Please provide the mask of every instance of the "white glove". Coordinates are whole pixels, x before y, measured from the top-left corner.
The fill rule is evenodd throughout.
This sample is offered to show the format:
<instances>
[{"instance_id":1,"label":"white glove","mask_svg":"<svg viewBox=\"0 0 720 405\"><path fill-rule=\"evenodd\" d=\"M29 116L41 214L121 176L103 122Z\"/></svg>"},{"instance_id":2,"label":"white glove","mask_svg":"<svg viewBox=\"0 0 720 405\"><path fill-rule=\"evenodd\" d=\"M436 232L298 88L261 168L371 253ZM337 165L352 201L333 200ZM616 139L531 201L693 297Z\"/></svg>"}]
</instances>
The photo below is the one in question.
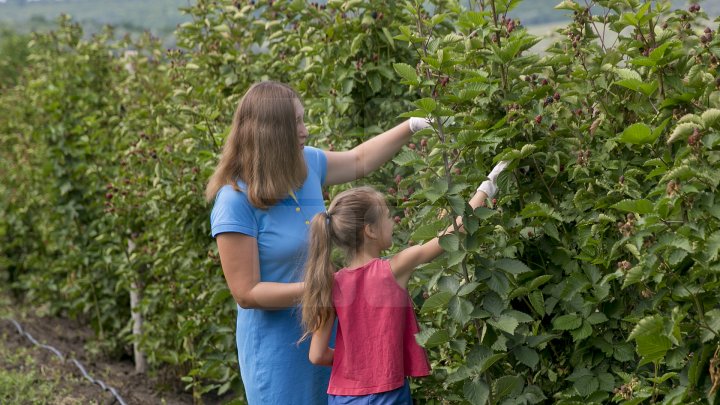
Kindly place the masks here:
<instances>
[{"instance_id":1,"label":"white glove","mask_svg":"<svg viewBox=\"0 0 720 405\"><path fill-rule=\"evenodd\" d=\"M411 117L409 120L409 125L411 132L411 133L415 133L423 129L427 128L431 126L431 122L429 119L425 118L415 117Z\"/></svg>"},{"instance_id":2,"label":"white glove","mask_svg":"<svg viewBox=\"0 0 720 405\"><path fill-rule=\"evenodd\" d=\"M491 171L488 175L488 180L481 183L477 190L484 192L490 199L496 194L497 190L496 180L499 175L508 165L510 161L500 161Z\"/></svg>"}]
</instances>

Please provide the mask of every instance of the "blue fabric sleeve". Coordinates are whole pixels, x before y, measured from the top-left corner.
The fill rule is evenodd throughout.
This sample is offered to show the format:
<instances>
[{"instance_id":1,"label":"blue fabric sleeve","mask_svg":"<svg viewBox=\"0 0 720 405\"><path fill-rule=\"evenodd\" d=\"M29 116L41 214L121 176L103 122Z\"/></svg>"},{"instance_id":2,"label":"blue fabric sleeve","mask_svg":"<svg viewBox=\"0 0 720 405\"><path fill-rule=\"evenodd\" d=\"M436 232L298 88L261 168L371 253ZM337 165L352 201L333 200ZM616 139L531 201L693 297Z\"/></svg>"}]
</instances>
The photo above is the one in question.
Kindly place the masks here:
<instances>
[{"instance_id":1,"label":"blue fabric sleeve","mask_svg":"<svg viewBox=\"0 0 720 405\"><path fill-rule=\"evenodd\" d=\"M327 158L323 150L312 147L306 146L304 147L306 161L309 167L319 175L321 181L321 185L324 185L326 177L327 171Z\"/></svg>"},{"instance_id":2,"label":"blue fabric sleeve","mask_svg":"<svg viewBox=\"0 0 720 405\"><path fill-rule=\"evenodd\" d=\"M253 207L247 199L245 193L236 191L231 186L227 185L221 188L217 195L211 214L211 231L212 237L216 237L219 233L231 232L240 233L257 238L258 236L258 226L253 211Z\"/></svg>"}]
</instances>

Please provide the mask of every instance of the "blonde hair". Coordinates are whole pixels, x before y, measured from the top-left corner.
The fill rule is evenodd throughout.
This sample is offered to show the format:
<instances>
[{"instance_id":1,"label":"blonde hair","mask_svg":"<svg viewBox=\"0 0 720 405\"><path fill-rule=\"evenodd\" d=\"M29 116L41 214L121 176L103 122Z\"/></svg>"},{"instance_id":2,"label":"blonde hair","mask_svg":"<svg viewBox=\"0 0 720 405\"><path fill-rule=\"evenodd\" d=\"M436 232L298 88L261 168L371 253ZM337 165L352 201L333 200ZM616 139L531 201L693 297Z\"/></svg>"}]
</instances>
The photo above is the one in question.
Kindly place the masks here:
<instances>
[{"instance_id":1,"label":"blonde hair","mask_svg":"<svg viewBox=\"0 0 720 405\"><path fill-rule=\"evenodd\" d=\"M219 189L225 185L230 185L237 191L241 191L236 182L241 179L247 186L246 194L250 203L257 208L266 209L302 185L307 175L307 170L297 134L296 110L295 103L300 101L297 93L287 85L278 82L266 81L251 86L239 103L234 115L231 131L224 145L220 160L206 187L205 195L208 202L213 201Z\"/></svg>"},{"instance_id":2,"label":"blonde hair","mask_svg":"<svg viewBox=\"0 0 720 405\"><path fill-rule=\"evenodd\" d=\"M360 249L364 242L364 225L377 224L387 208L383 195L370 187L359 187L347 190L337 195L330 204L327 213L316 214L311 223L309 251L305 269L303 294L301 298L303 335L299 341L307 339L310 335L321 328L333 314L332 291L335 267L331 260L332 248L338 246L345 254L347 259L352 258Z\"/></svg>"}]
</instances>

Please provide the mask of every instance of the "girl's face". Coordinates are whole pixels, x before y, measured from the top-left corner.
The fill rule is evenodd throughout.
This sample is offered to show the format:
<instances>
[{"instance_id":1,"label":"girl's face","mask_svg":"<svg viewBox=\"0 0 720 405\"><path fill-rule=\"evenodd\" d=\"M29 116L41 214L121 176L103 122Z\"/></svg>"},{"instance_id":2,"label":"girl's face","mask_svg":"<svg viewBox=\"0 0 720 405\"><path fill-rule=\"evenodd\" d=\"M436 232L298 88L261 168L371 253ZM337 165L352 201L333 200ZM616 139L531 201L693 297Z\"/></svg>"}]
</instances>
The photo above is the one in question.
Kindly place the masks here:
<instances>
[{"instance_id":1,"label":"girl's face","mask_svg":"<svg viewBox=\"0 0 720 405\"><path fill-rule=\"evenodd\" d=\"M377 229L379 236L379 241L381 249L385 250L392 246L392 236L394 225L394 221L391 217L389 209L386 205L384 208L384 213L380 219L378 224Z\"/></svg>"},{"instance_id":2,"label":"girl's face","mask_svg":"<svg viewBox=\"0 0 720 405\"><path fill-rule=\"evenodd\" d=\"M303 149L309 135L304 123L304 108L298 99L293 100L295 107L295 115L297 126L297 134L299 141L300 149Z\"/></svg>"}]
</instances>

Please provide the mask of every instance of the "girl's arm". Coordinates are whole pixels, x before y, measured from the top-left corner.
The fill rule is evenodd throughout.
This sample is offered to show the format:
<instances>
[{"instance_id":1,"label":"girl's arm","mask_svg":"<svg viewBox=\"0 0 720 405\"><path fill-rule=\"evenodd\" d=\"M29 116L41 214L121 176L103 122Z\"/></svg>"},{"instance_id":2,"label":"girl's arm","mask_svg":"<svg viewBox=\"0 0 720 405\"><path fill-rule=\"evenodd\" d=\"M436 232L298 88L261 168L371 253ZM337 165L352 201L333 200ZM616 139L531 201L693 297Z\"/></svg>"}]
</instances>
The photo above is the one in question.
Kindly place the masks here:
<instances>
[{"instance_id":1,"label":"girl's arm","mask_svg":"<svg viewBox=\"0 0 720 405\"><path fill-rule=\"evenodd\" d=\"M348 151L335 152L325 151L327 158L327 172L325 185L341 184L361 178L380 167L386 162L390 160L411 137L413 133L429 125L426 120L418 118L411 118L389 130L366 141Z\"/></svg>"},{"instance_id":2,"label":"girl's arm","mask_svg":"<svg viewBox=\"0 0 720 405\"><path fill-rule=\"evenodd\" d=\"M313 333L310 346L309 355L309 359L311 363L317 365L332 366L334 355L334 349L330 348L329 345L331 334L335 319L334 311L333 313L324 325L318 330Z\"/></svg>"},{"instance_id":3,"label":"girl's arm","mask_svg":"<svg viewBox=\"0 0 720 405\"><path fill-rule=\"evenodd\" d=\"M423 244L409 247L394 255L390 260L390 264L394 277L402 287L406 288L410 278L416 267L420 265L431 261L444 252L439 243L439 237L437 237ZM499 174L509 163L505 161L500 161L492 170L488 177L489 180L484 181L470 200L469 204L473 210L478 207L484 204L485 200L496 193L497 189L495 182ZM456 223L458 230L462 225L462 216L456 217ZM441 233L444 234L454 232L455 226L451 226Z\"/></svg>"},{"instance_id":4,"label":"girl's arm","mask_svg":"<svg viewBox=\"0 0 720 405\"><path fill-rule=\"evenodd\" d=\"M288 283L260 282L259 257L257 240L253 237L239 233L220 233L216 238L223 271L226 281L235 300L242 308L269 309L279 309L291 307L296 304L302 293L304 283Z\"/></svg>"}]
</instances>

